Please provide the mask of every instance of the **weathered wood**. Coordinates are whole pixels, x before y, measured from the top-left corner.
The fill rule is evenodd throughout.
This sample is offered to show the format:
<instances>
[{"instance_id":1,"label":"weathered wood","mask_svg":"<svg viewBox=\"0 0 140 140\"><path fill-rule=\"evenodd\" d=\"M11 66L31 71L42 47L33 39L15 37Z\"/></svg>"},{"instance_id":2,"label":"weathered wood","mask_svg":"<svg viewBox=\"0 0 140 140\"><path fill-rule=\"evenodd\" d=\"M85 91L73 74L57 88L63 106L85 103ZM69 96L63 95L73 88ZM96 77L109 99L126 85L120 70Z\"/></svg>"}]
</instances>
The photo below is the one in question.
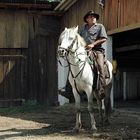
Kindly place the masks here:
<instances>
[{"instance_id":1,"label":"weathered wood","mask_svg":"<svg viewBox=\"0 0 140 140\"><path fill-rule=\"evenodd\" d=\"M136 50L140 50L140 44L135 45L125 46L119 48L115 48L115 51L118 52L123 52Z\"/></svg>"},{"instance_id":2,"label":"weathered wood","mask_svg":"<svg viewBox=\"0 0 140 140\"><path fill-rule=\"evenodd\" d=\"M99 21L102 22L103 18L103 12L102 8L99 4L98 2L100 1L96 0L86 0L86 3L85 0L81 0L77 1L73 6L72 4L72 8L71 6L68 11L63 15L61 23L62 23L61 26L62 28L66 27L70 27L80 25L80 26L84 24L83 17L85 14L86 13L90 10L92 10L98 13L99 13L100 17Z\"/></svg>"},{"instance_id":3,"label":"weathered wood","mask_svg":"<svg viewBox=\"0 0 140 140\"><path fill-rule=\"evenodd\" d=\"M113 34L118 32L122 32L126 30L131 30L133 28L139 28L140 18L140 1L138 0L108 0L105 4L105 17L104 21L106 28L107 29L109 34Z\"/></svg>"},{"instance_id":4,"label":"weathered wood","mask_svg":"<svg viewBox=\"0 0 140 140\"><path fill-rule=\"evenodd\" d=\"M135 23L137 24L133 24L126 26L114 29L115 30L111 30L107 32L108 35L112 35L117 33L121 33L122 32L131 30L138 29L140 28L140 23Z\"/></svg>"},{"instance_id":5,"label":"weathered wood","mask_svg":"<svg viewBox=\"0 0 140 140\"><path fill-rule=\"evenodd\" d=\"M0 28L0 32L5 36L1 36L0 43L1 41L0 52L0 94L0 99L6 100L7 99L17 99L34 100L47 105L53 105L58 103L57 84L58 79L57 78L57 46L60 27L59 18L54 16L45 16L30 14L25 11L17 13L14 11L0 11L2 14L0 17L1 18L0 25L2 25ZM6 23L9 19L13 20L12 22ZM6 16L7 15L2 21L2 17ZM7 36L7 30L9 33ZM1 28L4 27L4 30ZM14 21L13 19L14 16Z\"/></svg>"},{"instance_id":6,"label":"weathered wood","mask_svg":"<svg viewBox=\"0 0 140 140\"><path fill-rule=\"evenodd\" d=\"M28 48L28 31L29 29L28 24L28 14L25 13L27 12L18 12L18 13L11 11L5 11L7 12L0 11L0 32L1 36L0 41L0 48Z\"/></svg>"},{"instance_id":7,"label":"weathered wood","mask_svg":"<svg viewBox=\"0 0 140 140\"><path fill-rule=\"evenodd\" d=\"M28 55L28 62L29 60L28 67L29 71L28 76L30 80L29 81L29 88L30 92L28 95L31 97L29 98L34 97L31 99L38 99L36 100L40 103L51 105L54 104L58 102L57 95L58 97L57 90L57 61L56 57L57 53L56 54L57 47L58 37L60 26L57 17L44 16L40 16L38 17L34 17L34 23L35 21L34 29L32 28L31 32L29 48ZM35 35L35 38L32 37Z\"/></svg>"},{"instance_id":8,"label":"weathered wood","mask_svg":"<svg viewBox=\"0 0 140 140\"><path fill-rule=\"evenodd\" d=\"M19 106L23 105L25 101L24 99L0 99L0 107L6 107Z\"/></svg>"},{"instance_id":9,"label":"weathered wood","mask_svg":"<svg viewBox=\"0 0 140 140\"><path fill-rule=\"evenodd\" d=\"M50 9L54 8L54 5L50 4L27 4L21 3L23 4L17 3L0 3L0 8L7 8L8 9L9 8L22 9L20 8L25 9L45 9L46 11L46 9L50 10Z\"/></svg>"},{"instance_id":10,"label":"weathered wood","mask_svg":"<svg viewBox=\"0 0 140 140\"><path fill-rule=\"evenodd\" d=\"M140 97L140 92L138 91L140 91L138 87L139 87L140 79L139 81L140 77L140 72L127 72L126 81L126 88L125 86L126 90L126 98L127 100L132 99L130 100L135 99L136 99Z\"/></svg>"}]
</instances>

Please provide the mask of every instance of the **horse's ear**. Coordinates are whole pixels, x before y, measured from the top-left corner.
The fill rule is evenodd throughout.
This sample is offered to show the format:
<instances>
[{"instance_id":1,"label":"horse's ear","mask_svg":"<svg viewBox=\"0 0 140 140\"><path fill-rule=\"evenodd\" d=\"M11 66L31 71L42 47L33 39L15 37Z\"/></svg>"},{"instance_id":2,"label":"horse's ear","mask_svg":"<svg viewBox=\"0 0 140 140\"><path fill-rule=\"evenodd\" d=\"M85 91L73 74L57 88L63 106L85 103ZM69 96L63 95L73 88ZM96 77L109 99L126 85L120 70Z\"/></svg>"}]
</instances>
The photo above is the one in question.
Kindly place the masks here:
<instances>
[{"instance_id":1,"label":"horse's ear","mask_svg":"<svg viewBox=\"0 0 140 140\"><path fill-rule=\"evenodd\" d=\"M67 30L67 27L65 27L65 30Z\"/></svg>"},{"instance_id":2,"label":"horse's ear","mask_svg":"<svg viewBox=\"0 0 140 140\"><path fill-rule=\"evenodd\" d=\"M78 32L78 24L76 28L75 26L75 32Z\"/></svg>"}]
</instances>

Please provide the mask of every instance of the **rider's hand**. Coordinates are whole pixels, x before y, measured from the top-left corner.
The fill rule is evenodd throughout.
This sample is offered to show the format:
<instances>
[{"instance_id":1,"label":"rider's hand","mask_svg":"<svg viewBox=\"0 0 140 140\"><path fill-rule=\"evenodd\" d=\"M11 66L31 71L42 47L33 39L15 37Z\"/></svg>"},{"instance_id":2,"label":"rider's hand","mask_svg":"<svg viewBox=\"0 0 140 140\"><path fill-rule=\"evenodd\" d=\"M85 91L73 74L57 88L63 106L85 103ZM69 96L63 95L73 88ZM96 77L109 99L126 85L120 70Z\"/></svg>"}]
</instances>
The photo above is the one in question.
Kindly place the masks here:
<instances>
[{"instance_id":1,"label":"rider's hand","mask_svg":"<svg viewBox=\"0 0 140 140\"><path fill-rule=\"evenodd\" d=\"M85 47L88 49L92 49L94 46L94 44L90 44Z\"/></svg>"}]
</instances>

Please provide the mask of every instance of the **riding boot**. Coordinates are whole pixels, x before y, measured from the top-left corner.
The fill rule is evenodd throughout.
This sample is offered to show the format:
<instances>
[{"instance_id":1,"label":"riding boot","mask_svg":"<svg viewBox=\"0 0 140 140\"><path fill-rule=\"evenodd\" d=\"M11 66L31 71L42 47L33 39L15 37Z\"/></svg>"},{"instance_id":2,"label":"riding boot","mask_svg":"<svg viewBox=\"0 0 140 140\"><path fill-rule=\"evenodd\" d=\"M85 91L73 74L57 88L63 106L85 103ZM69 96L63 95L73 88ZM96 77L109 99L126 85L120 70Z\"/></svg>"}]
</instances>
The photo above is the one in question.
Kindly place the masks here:
<instances>
[{"instance_id":1,"label":"riding boot","mask_svg":"<svg viewBox=\"0 0 140 140\"><path fill-rule=\"evenodd\" d=\"M106 82L105 78L104 65L104 53L103 53L99 51L95 52L97 53L97 62L99 74L99 82L98 80L99 84L99 88L98 90L99 96L99 98L102 99L105 97L105 88Z\"/></svg>"}]
</instances>

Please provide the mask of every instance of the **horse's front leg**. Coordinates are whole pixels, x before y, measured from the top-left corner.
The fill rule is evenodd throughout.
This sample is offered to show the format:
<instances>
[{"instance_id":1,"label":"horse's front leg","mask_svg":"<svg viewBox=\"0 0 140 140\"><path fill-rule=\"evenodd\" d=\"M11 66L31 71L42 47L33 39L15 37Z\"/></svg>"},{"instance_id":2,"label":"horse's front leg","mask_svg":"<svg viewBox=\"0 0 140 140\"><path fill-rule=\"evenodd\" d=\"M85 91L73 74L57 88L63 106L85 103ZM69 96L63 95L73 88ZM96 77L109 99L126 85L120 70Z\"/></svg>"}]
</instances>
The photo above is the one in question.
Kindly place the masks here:
<instances>
[{"instance_id":1,"label":"horse's front leg","mask_svg":"<svg viewBox=\"0 0 140 140\"><path fill-rule=\"evenodd\" d=\"M97 131L95 118L94 115L94 110L93 105L94 107L93 102L93 94L91 90L87 90L86 93L87 93L88 103L88 110L90 115L91 121L91 131L94 133ZM89 87L89 89L90 89L90 88Z\"/></svg>"},{"instance_id":2,"label":"horse's front leg","mask_svg":"<svg viewBox=\"0 0 140 140\"><path fill-rule=\"evenodd\" d=\"M78 94L76 90L74 87L73 92L75 100L76 116L76 124L73 130L75 131L73 132L79 132L80 128L82 127L81 118L81 113L80 100L81 100L80 97L79 92Z\"/></svg>"}]
</instances>

